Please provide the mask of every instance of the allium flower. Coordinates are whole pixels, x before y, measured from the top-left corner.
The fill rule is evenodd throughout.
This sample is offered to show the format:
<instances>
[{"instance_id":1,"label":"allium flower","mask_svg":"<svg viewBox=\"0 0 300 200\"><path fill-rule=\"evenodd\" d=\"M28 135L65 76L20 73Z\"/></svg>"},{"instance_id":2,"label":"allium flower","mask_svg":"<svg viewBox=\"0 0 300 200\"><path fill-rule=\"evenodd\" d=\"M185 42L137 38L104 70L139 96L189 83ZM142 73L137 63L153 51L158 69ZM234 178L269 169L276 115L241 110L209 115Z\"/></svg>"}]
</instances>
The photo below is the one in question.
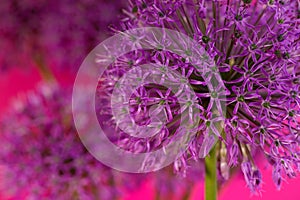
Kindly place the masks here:
<instances>
[{"instance_id":1,"label":"allium flower","mask_svg":"<svg viewBox=\"0 0 300 200\"><path fill-rule=\"evenodd\" d=\"M194 102L198 102L197 107L200 111L200 121L198 133L189 144L188 151L178 160L184 159L178 170L185 171L190 158L199 160L199 155L207 155L213 146L216 135L219 139L216 146L220 173L226 180L231 166L240 165L248 186L254 194L262 188L262 176L253 159L254 151L263 153L273 168L273 177L275 185L280 188L284 176L294 177L299 170L300 163L299 156L299 136L300 92L299 88L300 62L300 23L299 16L300 2L295 0L234 0L222 1L184 0L178 1L136 0L129 1L130 5L120 26L113 29L118 32L134 28L151 26L172 29L186 34L198 42L215 62L217 66L211 66L211 70L221 74L221 81L212 73L207 74L212 82L224 82L226 91L209 91L200 71L189 63L184 54L178 56L158 46L155 50L139 50L126 55L116 61L115 65L108 69L100 83L99 91L106 90L108 95L112 91L117 79L130 69L144 63L154 63L180 73L186 78L192 86L196 94ZM168 126L164 127L156 136L145 139L128 138L121 133L120 142L130 143L132 151L144 152L149 151L167 144L177 131L179 114L184 117L189 105L180 110L176 104L176 94L169 93L168 88L163 88L156 85L148 85L138 89L127 104L132 107L131 115L146 123L152 112L150 108L153 104L158 104L161 109L154 114L166 117ZM226 103L227 109L225 116L215 116L215 108L220 109L220 102ZM108 117L105 123L118 127L113 118ZM212 130L215 136L207 137L208 130ZM164 68L162 76L171 78ZM178 87L184 89L186 83L182 82ZM221 129L219 121L225 121ZM104 95L99 99L103 101Z\"/></svg>"},{"instance_id":2,"label":"allium flower","mask_svg":"<svg viewBox=\"0 0 300 200\"><path fill-rule=\"evenodd\" d=\"M125 189L135 189L137 185L142 179L133 175L121 174L103 165L97 160L85 149L78 136L73 122L70 103L70 95L68 95L54 86L43 85L37 92L32 93L22 100L16 102L15 108L1 123L1 138L0 165L5 167L5 177L2 181L6 187L4 191L16 198L37 199L99 199L108 200L117 199ZM26 197L18 196L22 194Z\"/></svg>"},{"instance_id":3,"label":"allium flower","mask_svg":"<svg viewBox=\"0 0 300 200\"><path fill-rule=\"evenodd\" d=\"M35 59L41 59L41 57L47 62L60 69L77 69L85 56L90 50L108 35L108 25L116 20L122 5L122 1L94 0L85 1L81 0L72 1L68 0L40 1L38 2L30 0L18 1L5 1L1 3L0 8L1 15L0 22L0 33L1 39L0 48L6 50L1 52L0 57L1 64L0 69L3 70L16 65L22 67L29 64Z\"/></svg>"}]
</instances>

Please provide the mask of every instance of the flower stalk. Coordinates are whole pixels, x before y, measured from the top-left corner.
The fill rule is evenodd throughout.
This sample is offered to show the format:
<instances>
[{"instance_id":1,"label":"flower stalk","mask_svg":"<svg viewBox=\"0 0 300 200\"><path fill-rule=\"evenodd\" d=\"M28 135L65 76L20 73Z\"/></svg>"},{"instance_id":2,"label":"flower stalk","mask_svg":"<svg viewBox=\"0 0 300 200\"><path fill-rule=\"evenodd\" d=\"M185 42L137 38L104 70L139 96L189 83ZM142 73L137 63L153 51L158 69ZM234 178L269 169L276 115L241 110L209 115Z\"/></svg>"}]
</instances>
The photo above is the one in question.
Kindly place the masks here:
<instances>
[{"instance_id":1,"label":"flower stalk","mask_svg":"<svg viewBox=\"0 0 300 200\"><path fill-rule=\"evenodd\" d=\"M41 55L37 54L38 55L34 55L34 61L37 68L40 74L43 79L44 80L49 82L54 83L56 82L55 78L53 74L49 68L50 67L47 67L43 58Z\"/></svg>"},{"instance_id":2,"label":"flower stalk","mask_svg":"<svg viewBox=\"0 0 300 200\"><path fill-rule=\"evenodd\" d=\"M215 145L210 152L208 157L207 155L205 158L205 199L208 200L216 200L217 198L217 155L216 146L218 145Z\"/></svg>"}]
</instances>

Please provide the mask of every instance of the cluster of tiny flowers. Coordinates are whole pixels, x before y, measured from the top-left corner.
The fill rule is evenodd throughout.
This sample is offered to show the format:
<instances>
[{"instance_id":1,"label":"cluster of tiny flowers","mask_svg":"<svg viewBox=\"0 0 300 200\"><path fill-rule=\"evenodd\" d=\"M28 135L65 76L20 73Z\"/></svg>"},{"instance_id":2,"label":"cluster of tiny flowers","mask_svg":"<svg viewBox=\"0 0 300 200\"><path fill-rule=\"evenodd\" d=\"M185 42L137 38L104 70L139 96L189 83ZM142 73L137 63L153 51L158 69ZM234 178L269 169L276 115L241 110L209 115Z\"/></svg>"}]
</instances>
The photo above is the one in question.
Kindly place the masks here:
<instances>
[{"instance_id":1,"label":"cluster of tiny flowers","mask_svg":"<svg viewBox=\"0 0 300 200\"><path fill-rule=\"evenodd\" d=\"M300 3L296 0L233 0L223 1L183 0L179 1L165 0L137 0L129 2L129 8L124 11L125 15L120 26L112 28L117 32L143 27L157 27L171 29L185 34L200 44L215 62L215 66L211 66L210 73L203 74L186 59L187 51L181 55L174 54L158 46L153 50L138 50L118 58L113 66L108 69L99 83L99 90L101 94L99 101L107 101L114 88L117 80L131 68L147 63L153 63L166 67L162 69L161 82L168 78L172 78L170 71L176 71L186 78L196 94L182 109L178 104L178 93L186 88L186 82L178 83L178 90L173 93L168 89L157 84L147 85L138 88L127 103L130 108L131 117L140 125L150 124L149 119L154 116L167 118L167 124L156 136L141 139L129 137L122 133L119 136L119 145L136 152L147 152L160 148L176 138L176 133L183 134L184 130L180 130L179 121L195 116L187 116L192 107L200 110L200 120L197 133L190 143L186 152L175 161L174 169L185 174L189 159L197 160L206 155L215 143L215 138L219 138L217 144L219 173L226 180L229 176L231 167L240 166L248 186L254 194L261 190L262 182L262 176L253 159L254 152L261 152L273 167L273 180L279 190L284 177L295 177L300 167L299 151L300 113L300 15ZM111 113L103 113L100 108L99 114L107 117L102 124L117 127L116 119L111 117ZM211 82L220 82L224 84L225 90L221 90L219 83L212 91L207 80ZM226 112L223 116L216 115L215 109L222 113L222 104L226 106ZM154 111L149 108L154 104L160 105ZM213 132L214 136L210 137L209 132ZM165 41L165 46L172 45ZM185 99L190 93L186 92Z\"/></svg>"},{"instance_id":2,"label":"cluster of tiny flowers","mask_svg":"<svg viewBox=\"0 0 300 200\"><path fill-rule=\"evenodd\" d=\"M10 196L15 198L36 199L78 199L89 200L100 199L107 200L118 199L124 190L131 190L137 188L137 185L142 179L133 175L118 173L103 165L97 160L85 149L78 136L73 122L70 103L70 95L66 95L55 86L42 85L38 91L30 94L21 100L16 101L14 110L1 121L1 140L0 163L4 168L4 192Z\"/></svg>"},{"instance_id":3,"label":"cluster of tiny flowers","mask_svg":"<svg viewBox=\"0 0 300 200\"><path fill-rule=\"evenodd\" d=\"M0 6L1 17L0 22L1 49L6 49L0 55L1 64L0 69L3 70L15 66L27 66L36 59L43 59L54 66L59 69L77 69L85 56L90 50L108 35L109 30L107 26L115 21L123 3L119 1L92 0L88 1L79 0L73 1L68 0L58 1L38 1L26 0L24 1L4 1Z\"/></svg>"}]
</instances>

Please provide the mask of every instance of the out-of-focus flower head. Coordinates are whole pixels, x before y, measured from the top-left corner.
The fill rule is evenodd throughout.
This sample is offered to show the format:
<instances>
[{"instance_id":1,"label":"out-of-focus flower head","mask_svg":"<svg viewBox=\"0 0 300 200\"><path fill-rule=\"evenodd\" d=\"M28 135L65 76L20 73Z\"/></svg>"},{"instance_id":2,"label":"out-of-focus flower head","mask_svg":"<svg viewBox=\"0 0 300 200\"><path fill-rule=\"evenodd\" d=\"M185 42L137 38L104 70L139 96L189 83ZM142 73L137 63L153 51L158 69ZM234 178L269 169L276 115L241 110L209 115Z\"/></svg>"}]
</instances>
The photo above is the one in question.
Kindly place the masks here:
<instances>
[{"instance_id":1,"label":"out-of-focus flower head","mask_svg":"<svg viewBox=\"0 0 300 200\"><path fill-rule=\"evenodd\" d=\"M101 1L91 0L86 1L80 0L72 1L68 0L58 1L47 1L43 0L38 2L30 0L20 1L5 1L0 4L0 35L1 37L0 48L6 51L1 51L0 58L1 64L0 69L3 70L7 68L17 66L21 67L28 66L37 59L41 59L59 69L71 69L76 70L88 52L109 35L108 25L114 22L118 17L122 5L122 1L112 0L114 1L102 0Z\"/></svg>"},{"instance_id":2,"label":"out-of-focus flower head","mask_svg":"<svg viewBox=\"0 0 300 200\"><path fill-rule=\"evenodd\" d=\"M16 101L15 108L1 122L1 138L0 165L4 167L4 177L1 183L4 185L3 192L16 198L37 199L102 199L106 200L117 199L124 191L138 189L138 184L143 180L141 176L117 173L117 172L103 165L97 160L85 149L78 136L73 122L70 101L70 94L57 88L57 86L44 84L37 91L30 94L22 99Z\"/></svg>"},{"instance_id":3,"label":"out-of-focus flower head","mask_svg":"<svg viewBox=\"0 0 300 200\"><path fill-rule=\"evenodd\" d=\"M240 165L248 186L254 194L260 191L262 184L262 176L253 159L254 151L263 153L273 168L273 177L275 184L279 189L285 176L294 177L299 169L299 142L300 88L299 81L300 69L299 62L300 48L299 1L293 0L263 0L253 1L249 0L217 1L188 0L176 1L136 0L131 2L120 25L112 28L117 32L124 31L134 28L151 26L172 29L186 34L198 42L215 62L215 66L211 66L210 72L203 75L212 82L223 82L226 90L220 90L220 84L214 84L214 90L208 90L208 83L204 79L202 73L186 59L185 55L177 55L158 47L153 50L138 50L118 58L113 66L109 68L99 83L101 94L100 101L108 100L117 81L127 71L136 66L147 63L154 63L164 67L162 82L171 75L167 70L178 72L188 79L196 94L194 102L199 102L199 105L192 105L200 110L200 122L197 134L190 143L187 152L176 161L174 166L177 171L185 173L191 159L197 160L201 157L206 156L218 137L217 143L219 172L225 180L229 177L231 167ZM184 108L180 108L177 103L177 96L168 89L157 85L145 85L136 90L129 102L124 102L129 105L132 118L141 125L149 123L150 116L165 117L168 124L155 136L144 139L139 139L128 136L116 128L119 133L119 145L125 144L131 150L137 152L146 152L161 147L169 142L178 129L179 119L188 120L189 116L185 115L192 106L188 103ZM105 125L114 127L118 126L114 118L109 118L110 114L106 113ZM215 111L222 112L222 103L226 105L226 113L222 116L217 116ZM178 85L178 91L185 90L187 84L183 82ZM149 108L155 103L159 107L154 111ZM188 91L183 94L188 96ZM220 77L216 76L219 72Z\"/></svg>"}]
</instances>

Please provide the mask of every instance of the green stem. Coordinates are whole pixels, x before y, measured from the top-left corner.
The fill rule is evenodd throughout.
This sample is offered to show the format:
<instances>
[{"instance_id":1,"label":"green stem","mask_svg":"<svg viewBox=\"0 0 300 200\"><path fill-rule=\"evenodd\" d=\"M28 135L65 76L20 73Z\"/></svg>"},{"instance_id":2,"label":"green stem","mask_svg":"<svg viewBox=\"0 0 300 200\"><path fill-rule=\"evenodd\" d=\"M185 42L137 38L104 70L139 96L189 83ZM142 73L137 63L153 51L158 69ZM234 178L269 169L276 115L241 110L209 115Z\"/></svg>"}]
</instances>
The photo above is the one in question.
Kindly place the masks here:
<instances>
[{"instance_id":1,"label":"green stem","mask_svg":"<svg viewBox=\"0 0 300 200\"><path fill-rule=\"evenodd\" d=\"M184 193L181 199L184 200L189 200L191 194L191 190L192 189L188 188L187 189Z\"/></svg>"},{"instance_id":2,"label":"green stem","mask_svg":"<svg viewBox=\"0 0 300 200\"><path fill-rule=\"evenodd\" d=\"M56 81L54 76L50 69L47 67L42 56L40 54L36 54L33 56L34 61L39 72L43 80L44 79L46 81L55 83Z\"/></svg>"},{"instance_id":3,"label":"green stem","mask_svg":"<svg viewBox=\"0 0 300 200\"><path fill-rule=\"evenodd\" d=\"M216 200L217 198L217 165L216 146L218 145L215 145L209 154L205 159L205 199L208 200Z\"/></svg>"}]
</instances>

